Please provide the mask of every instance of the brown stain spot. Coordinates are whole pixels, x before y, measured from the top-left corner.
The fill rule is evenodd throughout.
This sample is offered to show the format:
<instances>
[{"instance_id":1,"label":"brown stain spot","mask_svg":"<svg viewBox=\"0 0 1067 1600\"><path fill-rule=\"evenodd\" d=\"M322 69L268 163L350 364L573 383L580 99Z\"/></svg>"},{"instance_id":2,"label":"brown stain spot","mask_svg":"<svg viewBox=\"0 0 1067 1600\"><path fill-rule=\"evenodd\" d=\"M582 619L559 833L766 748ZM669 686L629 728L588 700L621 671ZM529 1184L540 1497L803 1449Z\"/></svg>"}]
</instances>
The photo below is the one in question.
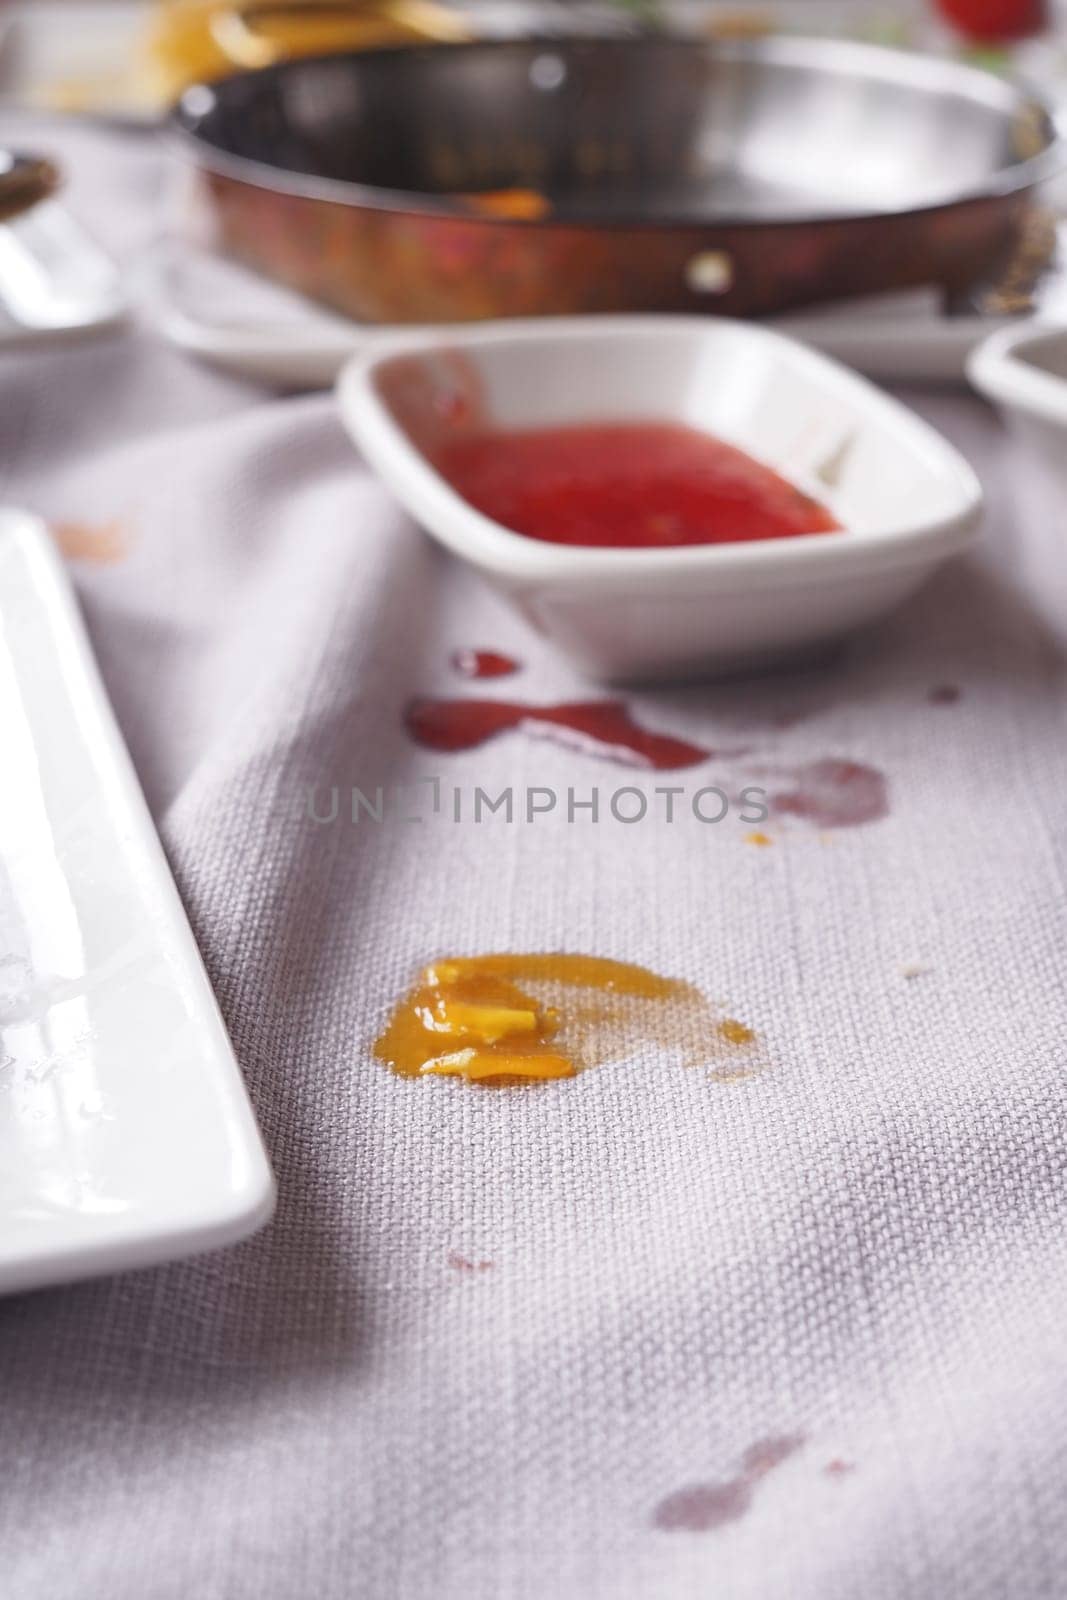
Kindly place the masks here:
<instances>
[{"instance_id":1,"label":"brown stain spot","mask_svg":"<svg viewBox=\"0 0 1067 1600\"><path fill-rule=\"evenodd\" d=\"M724 1482L688 1485L666 1497L653 1510L652 1525L662 1531L707 1532L741 1519L750 1508L756 1486L772 1471L796 1453L805 1443L803 1434L767 1436L750 1445L741 1458L741 1469L735 1477Z\"/></svg>"},{"instance_id":2,"label":"brown stain spot","mask_svg":"<svg viewBox=\"0 0 1067 1600\"><path fill-rule=\"evenodd\" d=\"M889 814L888 784L885 776L875 768L858 762L833 758L824 758L790 770L791 789L771 795L769 802L772 812L794 816L822 828L840 828L866 825L882 819Z\"/></svg>"},{"instance_id":3,"label":"brown stain spot","mask_svg":"<svg viewBox=\"0 0 1067 1600\"><path fill-rule=\"evenodd\" d=\"M69 560L84 561L104 565L120 561L128 554L129 542L126 531L117 520L95 525L71 521L58 521L51 524L52 535L62 554Z\"/></svg>"},{"instance_id":4,"label":"brown stain spot","mask_svg":"<svg viewBox=\"0 0 1067 1600\"><path fill-rule=\"evenodd\" d=\"M823 1475L832 1479L838 1480L852 1474L856 1469L856 1464L839 1458L834 1458L823 1467Z\"/></svg>"},{"instance_id":5,"label":"brown stain spot","mask_svg":"<svg viewBox=\"0 0 1067 1600\"><path fill-rule=\"evenodd\" d=\"M934 706L949 706L957 704L961 698L961 689L956 685L948 684L931 687L927 695L928 703Z\"/></svg>"},{"instance_id":6,"label":"brown stain spot","mask_svg":"<svg viewBox=\"0 0 1067 1600\"><path fill-rule=\"evenodd\" d=\"M494 1264L491 1260L482 1259L476 1260L452 1251L447 1255L447 1264L456 1271L466 1274L476 1274L485 1272L493 1268Z\"/></svg>"}]
</instances>

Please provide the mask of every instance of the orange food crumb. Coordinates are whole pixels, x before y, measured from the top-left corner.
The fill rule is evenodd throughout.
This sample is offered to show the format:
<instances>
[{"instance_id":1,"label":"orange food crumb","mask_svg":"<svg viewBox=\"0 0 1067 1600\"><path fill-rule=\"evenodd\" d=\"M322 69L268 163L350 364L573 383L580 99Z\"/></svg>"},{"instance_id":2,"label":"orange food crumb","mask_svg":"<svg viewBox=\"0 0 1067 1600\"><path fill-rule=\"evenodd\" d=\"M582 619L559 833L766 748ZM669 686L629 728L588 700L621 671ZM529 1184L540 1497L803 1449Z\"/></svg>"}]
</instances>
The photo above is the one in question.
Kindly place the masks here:
<instances>
[{"instance_id":1,"label":"orange food crumb","mask_svg":"<svg viewBox=\"0 0 1067 1600\"><path fill-rule=\"evenodd\" d=\"M502 190L461 194L459 198L468 207L487 216L513 220L541 220L551 213L551 204L545 196L534 190L516 187Z\"/></svg>"},{"instance_id":2,"label":"orange food crumb","mask_svg":"<svg viewBox=\"0 0 1067 1600\"><path fill-rule=\"evenodd\" d=\"M756 830L752 831L745 835L744 842L757 847L770 847L773 843L773 838L764 832Z\"/></svg>"}]
</instances>

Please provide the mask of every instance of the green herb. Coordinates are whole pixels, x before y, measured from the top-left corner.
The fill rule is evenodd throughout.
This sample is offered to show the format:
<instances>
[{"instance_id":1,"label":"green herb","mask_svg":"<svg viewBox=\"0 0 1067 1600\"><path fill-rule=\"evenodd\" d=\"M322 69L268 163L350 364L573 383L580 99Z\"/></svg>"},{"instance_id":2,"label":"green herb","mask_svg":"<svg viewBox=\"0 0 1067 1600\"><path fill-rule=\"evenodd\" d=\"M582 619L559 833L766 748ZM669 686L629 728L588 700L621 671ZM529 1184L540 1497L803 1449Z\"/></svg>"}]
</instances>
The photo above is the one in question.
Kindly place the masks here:
<instances>
[{"instance_id":1,"label":"green herb","mask_svg":"<svg viewBox=\"0 0 1067 1600\"><path fill-rule=\"evenodd\" d=\"M628 13L641 26L651 31L657 31L665 27L665 18L663 0L612 0L619 9Z\"/></svg>"}]
</instances>

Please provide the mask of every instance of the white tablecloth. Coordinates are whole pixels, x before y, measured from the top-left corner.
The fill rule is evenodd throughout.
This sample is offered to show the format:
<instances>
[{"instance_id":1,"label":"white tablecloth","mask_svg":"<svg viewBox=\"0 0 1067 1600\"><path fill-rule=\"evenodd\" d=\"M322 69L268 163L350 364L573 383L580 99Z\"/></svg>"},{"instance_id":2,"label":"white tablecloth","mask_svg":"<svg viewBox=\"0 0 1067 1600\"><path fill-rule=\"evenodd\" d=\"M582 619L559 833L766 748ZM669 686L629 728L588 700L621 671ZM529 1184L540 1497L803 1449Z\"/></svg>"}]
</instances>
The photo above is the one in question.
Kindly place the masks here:
<instances>
[{"instance_id":1,"label":"white tablecloth","mask_svg":"<svg viewBox=\"0 0 1067 1600\"><path fill-rule=\"evenodd\" d=\"M325 395L287 399L206 373L140 331L75 348L0 358L0 495L56 519L121 529L122 559L73 563L100 661L228 1023L279 1176L278 1218L247 1245L180 1265L0 1303L0 1590L5 1600L998 1600L1063 1595L1067 1565L1067 1231L1063 948L1067 794L1063 528L1042 512L997 421L963 395L911 397L974 461L991 495L985 547L836 659L797 677L633 695L644 720L702 743L745 737L770 764L845 756L886 772L890 816L852 830L776 824L769 849L745 843L743 826L526 823L314 824L305 813L309 786L390 784L437 772L451 785L639 783L584 756L514 736L456 758L416 750L401 725L409 694L466 692L446 663L454 647L495 646L527 663L515 692L547 700L590 694L507 610L425 540L358 461ZM419 966L442 952L558 948L613 955L691 980L760 1032L764 1071L724 1084L652 1047L573 1081L511 1096L394 1079L368 1051L389 1006ZM161 154L144 136L32 127L22 142L50 142L72 166L72 201L126 261L152 233ZM959 686L957 703L931 704L930 689Z\"/></svg>"}]
</instances>

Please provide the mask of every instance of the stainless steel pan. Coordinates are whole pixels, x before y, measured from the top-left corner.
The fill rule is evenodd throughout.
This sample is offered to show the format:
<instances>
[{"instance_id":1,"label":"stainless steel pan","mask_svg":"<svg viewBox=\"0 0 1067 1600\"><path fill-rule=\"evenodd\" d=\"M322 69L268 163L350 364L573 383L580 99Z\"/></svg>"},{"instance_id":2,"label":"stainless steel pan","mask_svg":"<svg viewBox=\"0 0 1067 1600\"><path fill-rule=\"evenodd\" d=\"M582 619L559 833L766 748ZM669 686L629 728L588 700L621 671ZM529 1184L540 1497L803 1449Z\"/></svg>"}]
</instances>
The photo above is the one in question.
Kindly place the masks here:
<instances>
[{"instance_id":1,"label":"stainless steel pan","mask_svg":"<svg viewBox=\"0 0 1067 1600\"><path fill-rule=\"evenodd\" d=\"M1034 94L975 68L860 44L785 38L708 43L669 39L499 42L422 47L291 61L188 90L172 119L181 144L193 162L225 249L263 271L354 317L375 322L452 321L486 317L648 309L760 314L831 298L935 283L955 297L993 276L1015 249L1039 182L1065 162L1056 117Z\"/></svg>"}]
</instances>

